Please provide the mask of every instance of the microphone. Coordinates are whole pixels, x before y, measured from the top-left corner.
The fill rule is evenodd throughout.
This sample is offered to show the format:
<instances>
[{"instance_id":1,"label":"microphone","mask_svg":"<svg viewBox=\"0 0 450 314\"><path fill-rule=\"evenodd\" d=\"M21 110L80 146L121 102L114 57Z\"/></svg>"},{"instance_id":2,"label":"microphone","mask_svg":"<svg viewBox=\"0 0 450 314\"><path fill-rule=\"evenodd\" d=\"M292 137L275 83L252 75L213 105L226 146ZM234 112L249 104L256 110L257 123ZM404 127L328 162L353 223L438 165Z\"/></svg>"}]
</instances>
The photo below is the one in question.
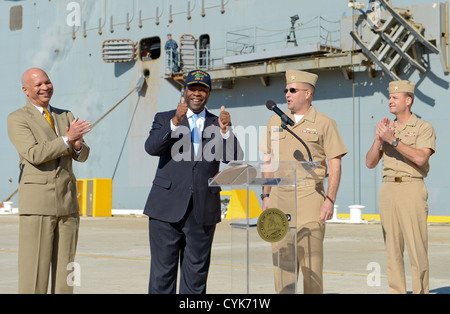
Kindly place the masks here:
<instances>
[{"instance_id":1,"label":"microphone","mask_svg":"<svg viewBox=\"0 0 450 314\"><path fill-rule=\"evenodd\" d=\"M294 121L291 119L283 112L279 109L274 101L270 100L268 100L266 104L266 106L270 111L274 111L275 113L281 117L283 123L288 125L293 126L295 125Z\"/></svg>"},{"instance_id":2,"label":"microphone","mask_svg":"<svg viewBox=\"0 0 450 314\"><path fill-rule=\"evenodd\" d=\"M313 162L311 153L309 148L305 142L287 127L287 124L291 125L289 126L294 126L295 124L290 118L277 107L275 102L271 100L270 100L266 102L266 106L269 110L273 111L278 115L281 117L282 123L281 127L287 131L291 134L299 141L300 141L307 151L310 163L312 163Z\"/></svg>"}]
</instances>

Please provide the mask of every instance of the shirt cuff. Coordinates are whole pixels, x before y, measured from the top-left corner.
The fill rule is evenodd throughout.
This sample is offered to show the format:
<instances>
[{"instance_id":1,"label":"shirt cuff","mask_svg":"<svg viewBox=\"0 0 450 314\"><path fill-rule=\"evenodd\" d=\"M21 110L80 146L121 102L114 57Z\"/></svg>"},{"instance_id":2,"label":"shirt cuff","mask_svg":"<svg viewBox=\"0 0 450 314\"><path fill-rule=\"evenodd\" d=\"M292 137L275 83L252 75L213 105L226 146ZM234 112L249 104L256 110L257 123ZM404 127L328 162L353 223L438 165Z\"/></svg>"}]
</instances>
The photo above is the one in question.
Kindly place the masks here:
<instances>
[{"instance_id":1,"label":"shirt cuff","mask_svg":"<svg viewBox=\"0 0 450 314\"><path fill-rule=\"evenodd\" d=\"M176 131L179 127L180 126L175 126L172 121L172 118L170 121L170 126L172 131Z\"/></svg>"},{"instance_id":2,"label":"shirt cuff","mask_svg":"<svg viewBox=\"0 0 450 314\"><path fill-rule=\"evenodd\" d=\"M226 134L225 132L225 135L222 131L221 134L223 139L226 140L230 137L230 131L228 127Z\"/></svg>"},{"instance_id":3,"label":"shirt cuff","mask_svg":"<svg viewBox=\"0 0 450 314\"><path fill-rule=\"evenodd\" d=\"M67 136L62 136L62 137L67 148L69 148L70 147L69 140Z\"/></svg>"},{"instance_id":4,"label":"shirt cuff","mask_svg":"<svg viewBox=\"0 0 450 314\"><path fill-rule=\"evenodd\" d=\"M70 146L69 140L67 136L62 136L63 139L67 148L71 147ZM82 150L82 147L80 150L76 150L74 147L74 151L78 157L81 152Z\"/></svg>"}]
</instances>

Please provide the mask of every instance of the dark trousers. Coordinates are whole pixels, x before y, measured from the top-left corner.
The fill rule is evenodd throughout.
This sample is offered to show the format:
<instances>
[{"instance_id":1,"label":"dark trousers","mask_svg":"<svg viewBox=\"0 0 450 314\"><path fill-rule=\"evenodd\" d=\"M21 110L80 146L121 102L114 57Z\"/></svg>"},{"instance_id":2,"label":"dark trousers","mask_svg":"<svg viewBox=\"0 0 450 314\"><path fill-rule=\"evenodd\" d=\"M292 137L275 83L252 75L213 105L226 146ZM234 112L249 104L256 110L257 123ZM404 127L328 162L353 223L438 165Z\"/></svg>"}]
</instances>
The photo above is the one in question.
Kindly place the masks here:
<instances>
[{"instance_id":1,"label":"dark trousers","mask_svg":"<svg viewBox=\"0 0 450 314\"><path fill-rule=\"evenodd\" d=\"M206 294L206 283L210 264L211 248L215 230L215 226L203 226L198 224L192 210L192 201L184 218L179 223L170 223L161 221L151 218L149 220L149 232L151 256L151 263L149 289L149 294L176 294L176 288L178 265L178 260L180 264L180 279L179 294Z\"/></svg>"}]
</instances>

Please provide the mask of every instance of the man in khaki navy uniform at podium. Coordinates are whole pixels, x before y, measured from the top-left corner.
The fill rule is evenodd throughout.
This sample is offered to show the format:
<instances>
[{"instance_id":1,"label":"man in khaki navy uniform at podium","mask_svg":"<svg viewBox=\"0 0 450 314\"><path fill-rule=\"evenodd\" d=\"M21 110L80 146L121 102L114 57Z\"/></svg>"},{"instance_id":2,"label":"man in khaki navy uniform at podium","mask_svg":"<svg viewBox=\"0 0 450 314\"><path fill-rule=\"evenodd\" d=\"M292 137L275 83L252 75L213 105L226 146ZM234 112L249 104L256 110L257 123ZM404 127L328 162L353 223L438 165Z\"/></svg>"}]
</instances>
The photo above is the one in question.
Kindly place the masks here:
<instances>
[{"instance_id":1,"label":"man in khaki navy uniform at podium","mask_svg":"<svg viewBox=\"0 0 450 314\"><path fill-rule=\"evenodd\" d=\"M377 124L375 140L366 157L367 167L371 169L376 167L382 156L384 160L383 173L383 183L379 192L379 207L387 253L388 280L391 293L406 293L405 273L403 255L405 241L407 246L412 269L412 279L413 293L429 293L429 269L427 253L428 249L427 221L428 211L427 201L428 195L424 180L429 171L429 158L435 151L435 131L431 124L420 119L411 111L414 98L415 83L407 81L394 81L389 84L389 104L390 112L396 116L396 120L392 122L386 117Z\"/></svg>"},{"instance_id":2,"label":"man in khaki navy uniform at podium","mask_svg":"<svg viewBox=\"0 0 450 314\"><path fill-rule=\"evenodd\" d=\"M348 152L334 120L313 108L312 103L318 76L314 74L300 71L287 71L286 76L287 81L286 98L289 110L285 114L294 121L295 125L289 128L306 143L311 152L313 161L321 163L318 168L297 186L297 248L298 256L297 261L292 261L293 267L298 269L300 264L303 275L303 293L323 294L323 243L325 232L325 221L332 219L336 197L341 175L341 158ZM264 161L294 162L309 161L309 157L306 149L298 140L285 130L281 128L281 117L273 116L268 122L266 135L261 142L260 150L264 153ZM277 293L294 293L295 283L297 279L294 273L285 270L284 265L278 265L278 261L285 261L294 256L292 240L288 235L285 239L273 245L274 261L275 288ZM266 185L263 189L263 210L270 208L292 208L291 198L293 189L277 188L272 189ZM328 193L325 193L323 181L327 173L327 160L329 167Z\"/></svg>"}]
</instances>

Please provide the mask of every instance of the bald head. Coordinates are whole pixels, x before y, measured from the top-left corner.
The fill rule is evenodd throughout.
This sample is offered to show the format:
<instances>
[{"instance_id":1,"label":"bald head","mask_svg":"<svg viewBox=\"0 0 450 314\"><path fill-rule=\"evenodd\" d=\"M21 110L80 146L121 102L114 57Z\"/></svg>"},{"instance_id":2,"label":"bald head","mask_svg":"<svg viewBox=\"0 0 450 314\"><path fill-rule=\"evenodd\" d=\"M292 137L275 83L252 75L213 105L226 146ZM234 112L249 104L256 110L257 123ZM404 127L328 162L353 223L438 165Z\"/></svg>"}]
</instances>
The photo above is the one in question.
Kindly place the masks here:
<instances>
[{"instance_id":1,"label":"bald head","mask_svg":"<svg viewBox=\"0 0 450 314\"><path fill-rule=\"evenodd\" d=\"M22 83L22 86L29 86L30 82L30 79L39 75L44 75L48 77L48 76L45 71L39 68L31 68L24 72L21 79Z\"/></svg>"},{"instance_id":2,"label":"bald head","mask_svg":"<svg viewBox=\"0 0 450 314\"><path fill-rule=\"evenodd\" d=\"M22 76L22 87L23 91L27 96L31 103L37 106L46 108L49 104L50 101L53 94L53 86L47 74L42 69L36 68L31 68L25 72Z\"/></svg>"}]
</instances>

